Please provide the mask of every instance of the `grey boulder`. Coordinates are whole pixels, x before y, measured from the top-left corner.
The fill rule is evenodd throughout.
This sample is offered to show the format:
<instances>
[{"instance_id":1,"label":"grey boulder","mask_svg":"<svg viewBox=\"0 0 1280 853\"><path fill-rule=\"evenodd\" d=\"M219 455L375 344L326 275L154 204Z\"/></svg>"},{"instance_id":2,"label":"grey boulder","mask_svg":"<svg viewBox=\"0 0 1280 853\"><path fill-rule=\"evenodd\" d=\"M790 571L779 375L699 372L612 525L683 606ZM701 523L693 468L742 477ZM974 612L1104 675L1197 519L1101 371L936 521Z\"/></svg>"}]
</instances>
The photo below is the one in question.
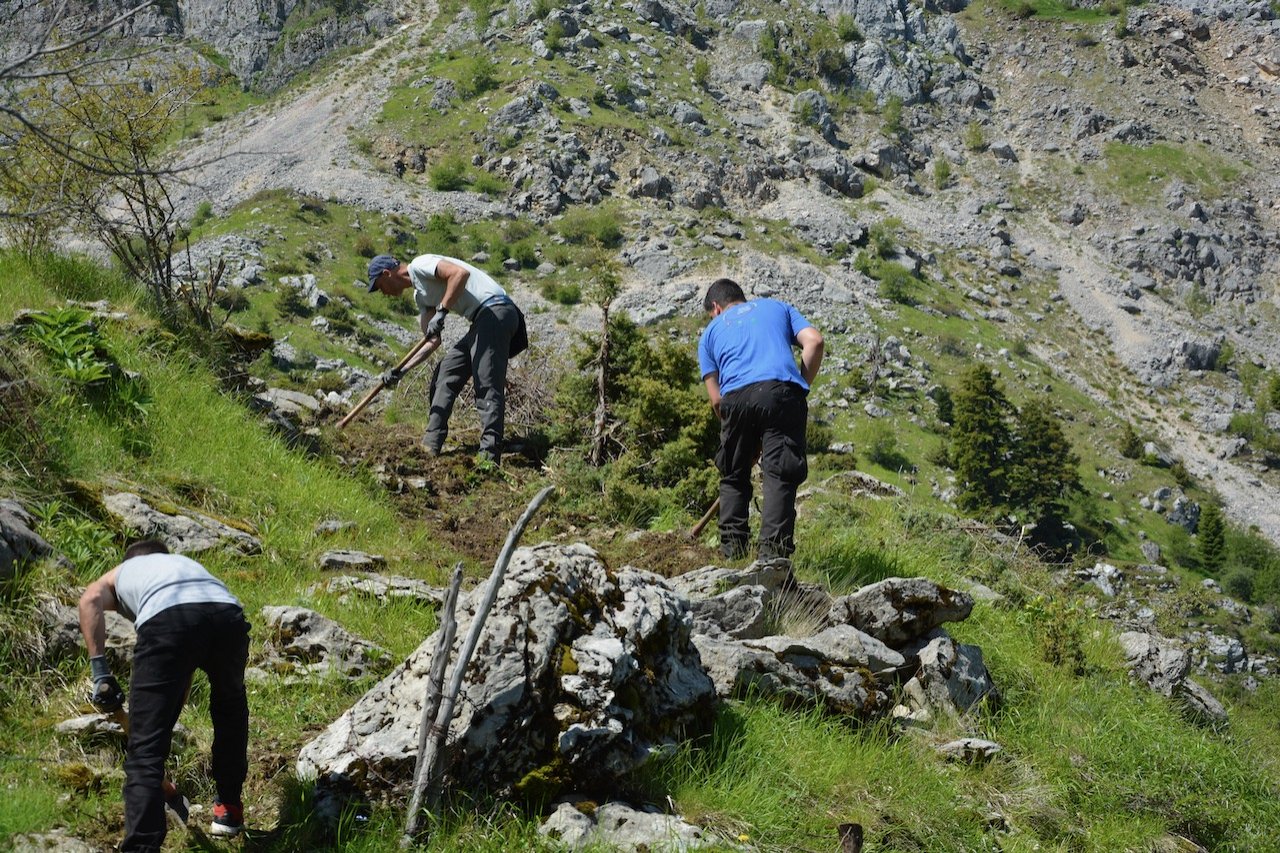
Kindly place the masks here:
<instances>
[{"instance_id":1,"label":"grey boulder","mask_svg":"<svg viewBox=\"0 0 1280 853\"><path fill-rule=\"evenodd\" d=\"M926 578L902 578L892 577L862 588L853 594L837 599L832 605L827 618L833 624L850 624L895 648L924 635L946 622L960 621L968 617L973 607L973 598L966 593L948 589Z\"/></svg>"}]
</instances>

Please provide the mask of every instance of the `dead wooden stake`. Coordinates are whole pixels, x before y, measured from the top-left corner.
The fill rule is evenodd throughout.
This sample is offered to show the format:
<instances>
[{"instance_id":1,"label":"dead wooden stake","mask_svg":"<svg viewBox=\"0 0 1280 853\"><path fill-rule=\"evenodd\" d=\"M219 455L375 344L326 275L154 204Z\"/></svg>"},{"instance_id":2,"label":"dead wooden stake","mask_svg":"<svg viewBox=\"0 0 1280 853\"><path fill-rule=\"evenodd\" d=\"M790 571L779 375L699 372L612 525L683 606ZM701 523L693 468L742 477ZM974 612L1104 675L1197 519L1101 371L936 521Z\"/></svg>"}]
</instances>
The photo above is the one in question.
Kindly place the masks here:
<instances>
[{"instance_id":1,"label":"dead wooden stake","mask_svg":"<svg viewBox=\"0 0 1280 853\"><path fill-rule=\"evenodd\" d=\"M444 744L465 673L479 640L482 629L495 600L507 567L520 537L535 513L556 488L548 485L536 495L510 531L493 569L484 595L475 612L465 641L453 666L448 689L443 695L423 753L419 757L423 787L420 807L410 814L434 810L440 800L439 779L442 774L442 756ZM416 843L418 836L406 833L401 845L407 846Z\"/></svg>"},{"instance_id":2,"label":"dead wooden stake","mask_svg":"<svg viewBox=\"0 0 1280 853\"><path fill-rule=\"evenodd\" d=\"M439 614L440 631L432 659L422 711L418 744L418 758L415 768L413 789L404 832L404 840L410 842L420 833L422 817L421 802L427 783L424 760L440 703L443 682L449 654L456 632L456 603L463 575L463 563L459 560L454 569Z\"/></svg>"}]
</instances>

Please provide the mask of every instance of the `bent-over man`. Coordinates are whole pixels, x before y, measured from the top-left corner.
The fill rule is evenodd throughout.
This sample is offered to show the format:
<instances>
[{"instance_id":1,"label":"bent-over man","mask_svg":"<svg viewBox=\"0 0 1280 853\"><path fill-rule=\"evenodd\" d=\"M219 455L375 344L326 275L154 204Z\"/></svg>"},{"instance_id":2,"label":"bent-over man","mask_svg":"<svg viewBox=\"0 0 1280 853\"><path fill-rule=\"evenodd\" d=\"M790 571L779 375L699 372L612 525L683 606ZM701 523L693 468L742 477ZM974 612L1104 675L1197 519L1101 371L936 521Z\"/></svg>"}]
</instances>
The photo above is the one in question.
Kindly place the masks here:
<instances>
[{"instance_id":1,"label":"bent-over man","mask_svg":"<svg viewBox=\"0 0 1280 853\"><path fill-rule=\"evenodd\" d=\"M521 312L502 287L484 271L461 260L434 254L423 254L404 264L389 254L373 257L368 266L369 289L396 298L412 287L424 337L440 337L448 314L458 313L470 323L469 329L436 366L431 382L429 422L422 442L428 454L440 454L448 433L448 423L455 401L469 379L474 381L475 400L481 423L479 457L497 464L501 456L505 423L505 387L509 359L527 347L527 334ZM386 387L394 387L403 375L431 355L426 351L410 361L402 370L389 370L381 377Z\"/></svg>"},{"instance_id":2,"label":"bent-over man","mask_svg":"<svg viewBox=\"0 0 1280 853\"><path fill-rule=\"evenodd\" d=\"M196 669L205 671L210 685L209 707L214 733L210 768L216 787L211 833L231 837L243 830L242 790L247 773L248 711L244 680L250 630L239 601L222 582L191 558L170 553L164 543L145 539L126 548L124 561L87 586L79 601L79 621L88 651L94 685L91 701L104 714L120 710L125 697L105 658L105 611L117 611L135 624L136 636L129 693L129 730L124 783L125 834L120 851L159 851L166 834L165 800L182 802L174 808L185 822L185 802L175 791L165 792L164 766L169 754L173 732Z\"/></svg>"},{"instance_id":3,"label":"bent-over man","mask_svg":"<svg viewBox=\"0 0 1280 853\"><path fill-rule=\"evenodd\" d=\"M712 318L699 341L699 364L711 404L721 422L721 443L716 462L721 475L719 525L722 554L732 558L744 557L749 549L749 507L752 493L751 472L758 456L763 477L764 500L758 551L759 558L788 557L794 552L795 503L798 487L807 477L806 439L807 417L807 393L819 370L824 354L824 338L791 304L768 298L747 300L739 284L724 277L711 284L704 300L704 309ZM797 345L801 350L799 367L792 350Z\"/></svg>"}]
</instances>

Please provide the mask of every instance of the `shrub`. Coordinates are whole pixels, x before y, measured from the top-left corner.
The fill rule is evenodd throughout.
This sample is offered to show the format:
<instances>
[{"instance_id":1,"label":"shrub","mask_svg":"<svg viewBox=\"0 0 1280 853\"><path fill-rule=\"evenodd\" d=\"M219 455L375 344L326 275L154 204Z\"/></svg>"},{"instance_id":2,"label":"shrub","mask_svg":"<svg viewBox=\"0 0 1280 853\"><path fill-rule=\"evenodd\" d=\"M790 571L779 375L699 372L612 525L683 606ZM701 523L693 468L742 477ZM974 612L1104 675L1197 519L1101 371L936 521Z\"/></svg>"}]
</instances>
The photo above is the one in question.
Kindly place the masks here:
<instances>
[{"instance_id":1,"label":"shrub","mask_svg":"<svg viewBox=\"0 0 1280 853\"><path fill-rule=\"evenodd\" d=\"M1227 593L1244 602L1253 602L1255 590L1254 577L1252 572L1244 568L1237 568L1227 573L1223 579L1222 584L1223 588Z\"/></svg>"},{"instance_id":2,"label":"shrub","mask_svg":"<svg viewBox=\"0 0 1280 853\"><path fill-rule=\"evenodd\" d=\"M506 182L496 175L485 171L479 171L472 181L471 188L475 191L491 197L503 194L507 191Z\"/></svg>"},{"instance_id":3,"label":"shrub","mask_svg":"<svg viewBox=\"0 0 1280 853\"><path fill-rule=\"evenodd\" d=\"M837 18L835 24L836 34L842 42L860 42L864 39L857 25L856 19L851 15L847 13L841 13Z\"/></svg>"},{"instance_id":4,"label":"shrub","mask_svg":"<svg viewBox=\"0 0 1280 853\"><path fill-rule=\"evenodd\" d=\"M536 248L530 240L523 240L509 246L506 251L506 257L518 261L522 269L535 268L539 264Z\"/></svg>"},{"instance_id":5,"label":"shrub","mask_svg":"<svg viewBox=\"0 0 1280 853\"><path fill-rule=\"evenodd\" d=\"M975 120L967 123L963 136L963 143L966 149L973 152L981 152L987 147L987 143L985 131L981 123Z\"/></svg>"},{"instance_id":6,"label":"shrub","mask_svg":"<svg viewBox=\"0 0 1280 853\"><path fill-rule=\"evenodd\" d=\"M898 470L909 467L910 463L901 453L898 447L896 434L892 424L882 420L872 421L865 447L866 457L872 462L889 470Z\"/></svg>"},{"instance_id":7,"label":"shrub","mask_svg":"<svg viewBox=\"0 0 1280 853\"><path fill-rule=\"evenodd\" d=\"M816 124L817 120L817 110L813 101L808 99L796 101L795 105L794 114L797 122L806 126L812 126Z\"/></svg>"},{"instance_id":8,"label":"shrub","mask_svg":"<svg viewBox=\"0 0 1280 853\"><path fill-rule=\"evenodd\" d=\"M456 191L462 189L466 186L466 177L467 165L464 159L458 155L451 155L438 162L429 169L428 175L430 186L434 189L441 191Z\"/></svg>"},{"instance_id":9,"label":"shrub","mask_svg":"<svg viewBox=\"0 0 1280 853\"><path fill-rule=\"evenodd\" d=\"M565 36L565 29L562 23L558 21L553 21L547 26L543 39L545 46L552 51L558 51L562 45L563 40Z\"/></svg>"},{"instance_id":10,"label":"shrub","mask_svg":"<svg viewBox=\"0 0 1280 853\"><path fill-rule=\"evenodd\" d=\"M952 175L952 171L950 163L945 157L939 157L934 161L933 170L933 180L935 188L941 190L946 188L949 184Z\"/></svg>"},{"instance_id":11,"label":"shrub","mask_svg":"<svg viewBox=\"0 0 1280 853\"><path fill-rule=\"evenodd\" d=\"M895 138L901 138L905 133L906 129L903 123L904 107L902 100L897 96L891 96L886 102L882 110L881 115L883 121L882 130L886 135Z\"/></svg>"},{"instance_id":12,"label":"shrub","mask_svg":"<svg viewBox=\"0 0 1280 853\"><path fill-rule=\"evenodd\" d=\"M1144 441L1127 421L1123 426L1123 430L1119 445L1119 451L1123 457L1131 459L1139 459L1144 453Z\"/></svg>"},{"instance_id":13,"label":"shrub","mask_svg":"<svg viewBox=\"0 0 1280 853\"><path fill-rule=\"evenodd\" d=\"M1226 527L1225 520L1220 508L1215 503L1206 502L1202 508L1197 530L1197 549L1202 571L1214 577L1219 575L1225 563L1226 557Z\"/></svg>"},{"instance_id":14,"label":"shrub","mask_svg":"<svg viewBox=\"0 0 1280 853\"><path fill-rule=\"evenodd\" d=\"M602 209L574 208L564 215L557 225L557 232L568 242L574 244L591 244L605 248L614 248L622 242L622 231L614 212Z\"/></svg>"},{"instance_id":15,"label":"shrub","mask_svg":"<svg viewBox=\"0 0 1280 853\"><path fill-rule=\"evenodd\" d=\"M479 51L465 59L459 67L456 83L461 96L468 99L474 98L497 86L496 66L486 53Z\"/></svg>"},{"instance_id":16,"label":"shrub","mask_svg":"<svg viewBox=\"0 0 1280 853\"><path fill-rule=\"evenodd\" d=\"M551 0L534 0L531 11L533 18L537 20L545 19L550 13L553 7Z\"/></svg>"},{"instance_id":17,"label":"shrub","mask_svg":"<svg viewBox=\"0 0 1280 853\"><path fill-rule=\"evenodd\" d=\"M694 83L700 88L705 89L709 83L711 68L710 63L705 56L699 56L694 62L692 71Z\"/></svg>"},{"instance_id":18,"label":"shrub","mask_svg":"<svg viewBox=\"0 0 1280 853\"><path fill-rule=\"evenodd\" d=\"M371 258L378 254L375 244L372 238L365 234L361 234L356 237L354 244L354 251L359 256L367 258Z\"/></svg>"},{"instance_id":19,"label":"shrub","mask_svg":"<svg viewBox=\"0 0 1280 853\"><path fill-rule=\"evenodd\" d=\"M551 279L546 279L539 286L539 293L549 301L565 305L574 305L581 302L582 296L581 286L574 282L562 282Z\"/></svg>"},{"instance_id":20,"label":"shrub","mask_svg":"<svg viewBox=\"0 0 1280 853\"><path fill-rule=\"evenodd\" d=\"M211 219L213 214L213 207L210 201L206 200L200 202L196 208L191 221L191 227L198 227Z\"/></svg>"},{"instance_id":21,"label":"shrub","mask_svg":"<svg viewBox=\"0 0 1280 853\"><path fill-rule=\"evenodd\" d=\"M913 300L911 296L911 287L916 281L915 277L902 265L892 262L883 262L878 265L878 275L879 281L878 290L880 297L899 304L911 304Z\"/></svg>"}]
</instances>

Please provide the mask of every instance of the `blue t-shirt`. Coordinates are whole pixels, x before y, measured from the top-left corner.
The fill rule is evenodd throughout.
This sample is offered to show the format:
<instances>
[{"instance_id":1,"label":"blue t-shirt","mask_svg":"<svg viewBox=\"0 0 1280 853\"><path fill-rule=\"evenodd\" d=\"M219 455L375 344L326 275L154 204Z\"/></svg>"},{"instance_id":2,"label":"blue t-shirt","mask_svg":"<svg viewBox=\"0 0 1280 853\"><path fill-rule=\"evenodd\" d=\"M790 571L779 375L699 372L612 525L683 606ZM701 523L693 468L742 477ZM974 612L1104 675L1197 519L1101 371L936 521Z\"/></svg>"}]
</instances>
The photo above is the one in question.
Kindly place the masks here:
<instances>
[{"instance_id":1,"label":"blue t-shirt","mask_svg":"<svg viewBox=\"0 0 1280 853\"><path fill-rule=\"evenodd\" d=\"M791 305L774 299L760 298L730 306L708 324L699 341L699 360L702 378L717 372L721 393L726 394L757 382L775 380L795 383L808 391L809 385L802 377L792 349L799 332L812 325Z\"/></svg>"}]
</instances>

